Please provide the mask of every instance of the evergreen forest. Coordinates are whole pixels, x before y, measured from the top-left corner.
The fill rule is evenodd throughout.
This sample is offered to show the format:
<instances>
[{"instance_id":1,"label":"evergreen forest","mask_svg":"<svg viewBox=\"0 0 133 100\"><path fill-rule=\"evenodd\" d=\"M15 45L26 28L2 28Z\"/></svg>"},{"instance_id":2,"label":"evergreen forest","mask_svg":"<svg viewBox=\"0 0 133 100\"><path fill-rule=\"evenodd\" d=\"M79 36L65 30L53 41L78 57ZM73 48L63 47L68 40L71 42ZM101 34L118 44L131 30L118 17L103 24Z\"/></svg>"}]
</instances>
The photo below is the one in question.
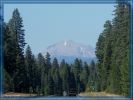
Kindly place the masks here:
<instances>
[{"instance_id":1,"label":"evergreen forest","mask_svg":"<svg viewBox=\"0 0 133 100\"><path fill-rule=\"evenodd\" d=\"M3 69L4 83L3 82L4 89L4 93L10 92L27 93L32 93L43 96L53 95L58 96L63 96L64 90L68 95L72 88L78 95L81 92L89 91L93 92L98 91L96 92L105 91L111 93L128 96L130 91L129 62L129 34L130 30L129 25L130 27L129 14L129 5L119 3L115 7L114 16L113 20L107 20L104 25L104 30L100 34L96 44L96 48L95 53L97 58L96 62L92 60L90 64L84 62L79 58L75 59L74 63L70 64L67 63L62 59L61 63L59 63L56 57L52 62L51 57L49 53L45 55L41 53L34 55L31 48L25 40L25 34L26 34L24 29L23 20L17 8L13 10L12 17L8 23L3 22L2 30L4 35L3 36L3 51L4 65Z\"/></svg>"}]
</instances>

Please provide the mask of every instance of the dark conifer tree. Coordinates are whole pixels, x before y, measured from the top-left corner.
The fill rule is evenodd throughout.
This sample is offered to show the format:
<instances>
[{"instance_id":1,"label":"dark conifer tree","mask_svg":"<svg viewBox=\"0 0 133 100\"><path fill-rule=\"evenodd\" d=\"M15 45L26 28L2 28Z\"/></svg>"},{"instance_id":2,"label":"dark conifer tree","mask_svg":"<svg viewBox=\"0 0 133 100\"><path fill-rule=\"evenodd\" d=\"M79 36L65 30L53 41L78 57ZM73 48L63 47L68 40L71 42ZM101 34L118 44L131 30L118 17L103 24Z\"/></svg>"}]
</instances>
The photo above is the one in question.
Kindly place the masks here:
<instances>
[{"instance_id":1,"label":"dark conifer tree","mask_svg":"<svg viewBox=\"0 0 133 100\"><path fill-rule=\"evenodd\" d=\"M12 60L13 58L12 66L16 67L15 68L14 73L12 77L14 81L13 80L15 90L16 91L21 92L19 91L24 91L25 81L25 72L24 57L24 47L26 43L25 44L25 40L24 36L25 36L23 28L23 23L22 23L23 21L19 13L18 9L15 9L13 12L12 18L10 20L8 24L11 31L12 45L14 47L13 54Z\"/></svg>"},{"instance_id":2,"label":"dark conifer tree","mask_svg":"<svg viewBox=\"0 0 133 100\"><path fill-rule=\"evenodd\" d=\"M6 89L12 91L14 91L14 86L13 79L14 81L13 76L15 68L15 66L13 66L14 57L13 59L14 53L14 47L12 46L13 44L12 38L11 31L9 27L9 26L4 23L3 26L4 40L4 45L3 43L4 47L3 45L4 57L4 69L5 71L3 72L6 72L5 75L5 81L9 79L7 79L6 79L8 75L8 78L10 77L10 79L9 84L11 80L11 85L10 83L11 87L10 89L7 89L6 86L4 90L6 91Z\"/></svg>"},{"instance_id":3,"label":"dark conifer tree","mask_svg":"<svg viewBox=\"0 0 133 100\"><path fill-rule=\"evenodd\" d=\"M54 82L52 77L50 73L48 75L48 82L46 86L47 86L45 90L45 94L48 95L54 95L55 94L54 91Z\"/></svg>"},{"instance_id":4,"label":"dark conifer tree","mask_svg":"<svg viewBox=\"0 0 133 100\"><path fill-rule=\"evenodd\" d=\"M60 73L60 76L62 80L62 88L64 92L65 90L68 94L69 90L69 84L70 76L70 72L69 65L66 63L65 62L63 59L60 65L60 71L59 69Z\"/></svg>"},{"instance_id":5,"label":"dark conifer tree","mask_svg":"<svg viewBox=\"0 0 133 100\"><path fill-rule=\"evenodd\" d=\"M96 55L98 59L97 66L97 71L98 75L97 86L99 89L97 90L107 90L110 92L119 94L128 95L129 93L129 72L128 68L129 62L129 9L128 5L124 4L118 2L118 4L115 11L114 18L112 22L112 25L110 21L107 21L104 26L105 28L103 32L103 33L100 34L97 44L96 51Z\"/></svg>"},{"instance_id":6,"label":"dark conifer tree","mask_svg":"<svg viewBox=\"0 0 133 100\"><path fill-rule=\"evenodd\" d=\"M36 86L35 82L36 84L36 81L35 81L37 77L36 76L36 67L37 67L35 59L33 54L32 53L30 46L28 45L26 49L25 60L26 74L26 84L27 82L26 87L27 87L26 91L28 92L30 89L31 87L33 90L33 92L35 92Z\"/></svg>"},{"instance_id":7,"label":"dark conifer tree","mask_svg":"<svg viewBox=\"0 0 133 100\"><path fill-rule=\"evenodd\" d=\"M86 89L89 78L88 67L87 63L85 62L84 61L84 66L82 71L81 72L80 77L80 81L82 84L82 91L86 91L84 90Z\"/></svg>"},{"instance_id":8,"label":"dark conifer tree","mask_svg":"<svg viewBox=\"0 0 133 100\"><path fill-rule=\"evenodd\" d=\"M129 60L129 7L128 5L119 3L116 7L115 13L115 17L113 21L113 35L115 35L113 42L114 46L113 44L112 64L112 71L111 69L112 75L113 76L111 83L112 81L112 87L110 88L114 89L112 91L116 93L122 93L124 95L128 95L129 87L129 77L128 70L129 72L128 68ZM113 71L116 70L116 72Z\"/></svg>"},{"instance_id":9,"label":"dark conifer tree","mask_svg":"<svg viewBox=\"0 0 133 100\"><path fill-rule=\"evenodd\" d=\"M38 70L40 73L38 73L38 76L41 76L39 77L38 78L38 85L41 89L42 94L45 95L45 91L46 85L48 82L47 73L46 75L47 71L46 73L47 67L45 63L45 60L42 54L40 53L39 52L37 60Z\"/></svg>"},{"instance_id":10,"label":"dark conifer tree","mask_svg":"<svg viewBox=\"0 0 133 100\"><path fill-rule=\"evenodd\" d=\"M47 52L45 56L46 69L46 73L48 74L49 70L51 67L51 61L50 54Z\"/></svg>"},{"instance_id":11,"label":"dark conifer tree","mask_svg":"<svg viewBox=\"0 0 133 100\"><path fill-rule=\"evenodd\" d=\"M59 65L56 57L55 59L54 57L53 61L50 71L51 71L51 75L53 78L56 70L57 69L58 70L59 69Z\"/></svg>"},{"instance_id":12,"label":"dark conifer tree","mask_svg":"<svg viewBox=\"0 0 133 100\"><path fill-rule=\"evenodd\" d=\"M74 64L73 72L75 77L76 85L77 93L81 92L80 91L80 73L81 69L80 62L78 58L76 58Z\"/></svg>"}]
</instances>

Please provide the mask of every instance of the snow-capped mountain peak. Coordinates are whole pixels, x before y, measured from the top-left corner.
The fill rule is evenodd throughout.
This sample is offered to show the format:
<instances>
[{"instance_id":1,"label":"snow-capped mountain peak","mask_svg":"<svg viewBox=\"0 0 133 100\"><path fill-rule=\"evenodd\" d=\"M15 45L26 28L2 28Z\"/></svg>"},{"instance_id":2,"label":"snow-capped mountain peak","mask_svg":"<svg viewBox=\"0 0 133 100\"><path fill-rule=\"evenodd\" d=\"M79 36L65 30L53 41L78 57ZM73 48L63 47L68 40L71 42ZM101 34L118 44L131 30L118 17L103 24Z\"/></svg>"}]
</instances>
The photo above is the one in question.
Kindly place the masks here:
<instances>
[{"instance_id":1,"label":"snow-capped mountain peak","mask_svg":"<svg viewBox=\"0 0 133 100\"><path fill-rule=\"evenodd\" d=\"M62 60L60 59L65 59L66 61L71 58L72 58L76 59L74 58L87 59L91 59L95 58L95 54L94 49L92 46L86 45L79 43L77 43L71 40L64 40L66 41L62 41L54 44L47 47L44 53L45 55L47 51L48 52L49 52L52 58L53 57L57 57L55 58Z\"/></svg>"},{"instance_id":2,"label":"snow-capped mountain peak","mask_svg":"<svg viewBox=\"0 0 133 100\"><path fill-rule=\"evenodd\" d=\"M65 47L67 45L67 41L65 41L64 44Z\"/></svg>"}]
</instances>

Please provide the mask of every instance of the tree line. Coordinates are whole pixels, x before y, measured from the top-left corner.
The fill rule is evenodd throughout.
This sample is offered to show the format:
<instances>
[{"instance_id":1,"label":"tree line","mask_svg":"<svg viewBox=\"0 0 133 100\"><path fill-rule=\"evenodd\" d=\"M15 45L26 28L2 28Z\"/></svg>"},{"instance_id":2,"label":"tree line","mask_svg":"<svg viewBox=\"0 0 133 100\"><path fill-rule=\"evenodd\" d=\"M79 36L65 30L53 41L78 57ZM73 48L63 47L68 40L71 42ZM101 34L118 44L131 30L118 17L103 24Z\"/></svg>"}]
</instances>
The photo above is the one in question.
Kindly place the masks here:
<instances>
[{"instance_id":1,"label":"tree line","mask_svg":"<svg viewBox=\"0 0 133 100\"><path fill-rule=\"evenodd\" d=\"M96 53L95 51L98 60L97 65L97 69L98 79L96 82L98 91L105 91L113 93L125 95L125 96L129 95L130 90L130 86L129 73L130 73L129 68L129 40L130 22L129 9L129 5L120 3L117 6L116 4L116 8L114 12L114 17L112 21L109 20L105 22L103 31L100 35L98 41L96 45Z\"/></svg>"},{"instance_id":2,"label":"tree line","mask_svg":"<svg viewBox=\"0 0 133 100\"><path fill-rule=\"evenodd\" d=\"M63 91L66 91L67 95L69 93L71 89L74 89L76 93L77 94L81 92L86 90L87 85L93 82L96 76L95 63L93 60L89 66L86 62L84 62L80 59L76 58L73 64L69 64L64 61L66 60L62 60L60 64L57 59L55 57L53 61L51 61L50 54L48 53L44 56L40 52L37 56L37 57L33 54L31 49L29 45L27 47L25 51L24 50L26 44L25 41L25 35L23 27L23 21L17 8L13 12L12 17L9 21L8 23L4 23L3 29L4 37L4 92L16 92L31 93L35 93L38 95L55 95L59 96L63 95ZM94 88L93 83L91 88L90 86L90 91L95 89Z\"/></svg>"}]
</instances>

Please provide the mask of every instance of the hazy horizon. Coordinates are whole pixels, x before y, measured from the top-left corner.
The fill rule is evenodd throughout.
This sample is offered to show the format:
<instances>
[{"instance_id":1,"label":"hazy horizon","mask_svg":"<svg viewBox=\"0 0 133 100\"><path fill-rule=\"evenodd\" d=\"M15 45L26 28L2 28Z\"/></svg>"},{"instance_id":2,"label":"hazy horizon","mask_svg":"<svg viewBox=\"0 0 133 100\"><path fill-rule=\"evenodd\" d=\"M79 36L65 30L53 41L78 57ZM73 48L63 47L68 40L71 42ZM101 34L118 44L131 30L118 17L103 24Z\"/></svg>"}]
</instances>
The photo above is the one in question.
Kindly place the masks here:
<instances>
[{"instance_id":1,"label":"hazy horizon","mask_svg":"<svg viewBox=\"0 0 133 100\"><path fill-rule=\"evenodd\" d=\"M103 30L103 26L106 20L111 20L113 17L114 4L5 4L4 7L4 22L8 22L12 15L13 10L17 7L23 20L23 22L25 33L25 39L26 43L30 45L33 52L35 54L39 53L39 52L44 50L48 46L61 41L70 40L87 45L90 45L95 48L95 45L97 41L99 35Z\"/></svg>"}]
</instances>

